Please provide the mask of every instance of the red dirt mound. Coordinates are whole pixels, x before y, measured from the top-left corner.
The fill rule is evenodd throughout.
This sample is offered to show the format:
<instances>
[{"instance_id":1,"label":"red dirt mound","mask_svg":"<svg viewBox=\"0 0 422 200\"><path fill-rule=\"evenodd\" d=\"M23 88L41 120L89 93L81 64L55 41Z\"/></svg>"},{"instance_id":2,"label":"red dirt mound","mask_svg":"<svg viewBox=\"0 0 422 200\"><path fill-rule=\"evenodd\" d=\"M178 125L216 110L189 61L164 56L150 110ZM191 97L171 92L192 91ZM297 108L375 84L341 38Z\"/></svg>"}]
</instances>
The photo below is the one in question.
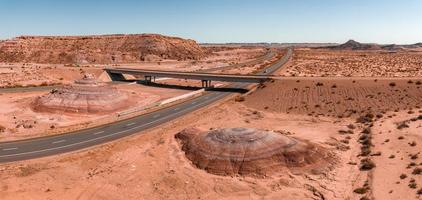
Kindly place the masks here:
<instances>
[{"instance_id":1,"label":"red dirt mound","mask_svg":"<svg viewBox=\"0 0 422 200\"><path fill-rule=\"evenodd\" d=\"M171 37L153 34L136 34L132 35L112 35L90 36L59 36L55 37L51 36L23 36L8 40L0 43L0 62L22 62L41 63L68 64L105 63L128 63L148 60L152 57L157 57L163 59L188 60L189 59L200 59L205 55L205 51L194 41L175 37Z\"/></svg>"},{"instance_id":2,"label":"red dirt mound","mask_svg":"<svg viewBox=\"0 0 422 200\"><path fill-rule=\"evenodd\" d=\"M248 128L230 128L226 129L217 129L204 132L198 129L187 129L177 134L175 137L181 140L183 150L187 158L195 165L199 168L216 175L248 175L257 176L268 175L276 172L285 171L291 169L313 169L326 166L333 157L328 151L323 148L309 142L289 137L278 133Z\"/></svg>"}]
</instances>

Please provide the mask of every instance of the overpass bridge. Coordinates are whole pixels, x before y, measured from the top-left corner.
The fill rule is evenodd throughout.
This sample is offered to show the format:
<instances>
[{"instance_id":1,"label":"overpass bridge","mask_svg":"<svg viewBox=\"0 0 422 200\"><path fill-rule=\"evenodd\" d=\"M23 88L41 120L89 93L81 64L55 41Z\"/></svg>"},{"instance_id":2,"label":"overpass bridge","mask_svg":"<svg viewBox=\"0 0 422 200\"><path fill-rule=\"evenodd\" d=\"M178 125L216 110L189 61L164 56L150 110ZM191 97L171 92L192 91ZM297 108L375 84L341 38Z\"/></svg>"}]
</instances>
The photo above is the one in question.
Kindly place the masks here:
<instances>
[{"instance_id":1,"label":"overpass bridge","mask_svg":"<svg viewBox=\"0 0 422 200\"><path fill-rule=\"evenodd\" d=\"M139 69L123 68L106 68L105 70L109 75L113 81L124 80L123 74L140 75L144 77L146 82L150 82L154 81L156 77L176 78L183 79L202 80L202 87L208 87L211 85L211 81L232 82L255 83L262 83L271 80L273 76L263 75L246 75L224 74L220 74L200 72L186 72L172 71L150 70Z\"/></svg>"}]
</instances>

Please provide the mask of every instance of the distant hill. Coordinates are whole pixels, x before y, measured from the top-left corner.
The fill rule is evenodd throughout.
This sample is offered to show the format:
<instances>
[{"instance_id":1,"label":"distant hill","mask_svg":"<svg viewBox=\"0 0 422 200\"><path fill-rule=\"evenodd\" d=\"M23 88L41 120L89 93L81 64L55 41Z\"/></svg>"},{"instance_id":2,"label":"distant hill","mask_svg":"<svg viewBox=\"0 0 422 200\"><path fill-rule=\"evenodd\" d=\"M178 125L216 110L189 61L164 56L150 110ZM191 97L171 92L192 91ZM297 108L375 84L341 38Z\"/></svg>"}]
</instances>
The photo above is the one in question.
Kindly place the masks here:
<instances>
[{"instance_id":1,"label":"distant hill","mask_svg":"<svg viewBox=\"0 0 422 200\"><path fill-rule=\"evenodd\" d=\"M337 46L330 47L328 48L339 50L381 50L382 48L380 45L376 44L370 44L360 43L353 40L350 40L345 43Z\"/></svg>"},{"instance_id":2,"label":"distant hill","mask_svg":"<svg viewBox=\"0 0 422 200\"><path fill-rule=\"evenodd\" d=\"M199 45L206 47L220 46L233 47L270 47L275 48L280 47L278 48L287 47L323 47L339 45L336 43L202 43Z\"/></svg>"},{"instance_id":3,"label":"distant hill","mask_svg":"<svg viewBox=\"0 0 422 200\"><path fill-rule=\"evenodd\" d=\"M418 43L409 45L399 45L395 44L381 45L373 43L360 43L356 41L352 40L350 40L346 42L346 43L335 46L331 46L327 47L326 48L338 50L387 50L392 51L409 49L422 48L422 43Z\"/></svg>"},{"instance_id":4,"label":"distant hill","mask_svg":"<svg viewBox=\"0 0 422 200\"><path fill-rule=\"evenodd\" d=\"M188 60L199 59L205 56L205 50L192 40L185 39L154 34L131 34L127 35L121 34L116 35L75 36L22 36L9 40L4 41L0 43L0 62L23 62L64 64L84 63L99 63L103 64L114 63L126 63L144 61L153 61L163 59Z\"/></svg>"}]
</instances>

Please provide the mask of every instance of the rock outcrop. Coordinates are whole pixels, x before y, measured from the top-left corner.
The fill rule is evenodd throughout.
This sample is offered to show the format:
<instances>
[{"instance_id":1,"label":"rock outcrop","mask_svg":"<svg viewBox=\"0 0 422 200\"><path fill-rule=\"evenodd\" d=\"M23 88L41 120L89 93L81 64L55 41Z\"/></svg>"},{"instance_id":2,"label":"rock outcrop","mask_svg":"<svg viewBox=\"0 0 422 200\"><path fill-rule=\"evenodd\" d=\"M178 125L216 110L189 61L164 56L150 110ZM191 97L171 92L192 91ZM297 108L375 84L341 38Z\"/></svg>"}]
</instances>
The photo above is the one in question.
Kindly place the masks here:
<instances>
[{"instance_id":1,"label":"rock outcrop","mask_svg":"<svg viewBox=\"0 0 422 200\"><path fill-rule=\"evenodd\" d=\"M327 150L319 146L306 141L302 141L279 133L248 128L230 128L226 129L217 129L209 131L203 131L196 129L186 129L174 136L181 141L182 149L185 153L186 157L197 167L205 170L210 173L218 175L245 175L260 176L293 169L312 169L327 166L333 157Z\"/></svg>"},{"instance_id":2,"label":"rock outcrop","mask_svg":"<svg viewBox=\"0 0 422 200\"><path fill-rule=\"evenodd\" d=\"M330 47L330 48L338 50L380 50L382 49L380 45L374 44L366 44L357 42L353 40L350 40L345 43L337 46Z\"/></svg>"},{"instance_id":3,"label":"rock outcrop","mask_svg":"<svg viewBox=\"0 0 422 200\"><path fill-rule=\"evenodd\" d=\"M21 36L13 39L0 42L0 62L20 62L43 63L66 64L78 64L99 63L103 64L118 63L127 63L152 60L164 59L187 60L199 59L205 56L205 50L194 41L175 37L171 37L154 34L134 34L132 35L111 35L89 36Z\"/></svg>"},{"instance_id":4,"label":"rock outcrop","mask_svg":"<svg viewBox=\"0 0 422 200\"><path fill-rule=\"evenodd\" d=\"M64 86L58 89L53 89L49 94L36 98L32 105L32 109L37 112L64 113L78 113L85 114L108 113L128 107L130 105L128 96L115 88L99 82L91 75L86 75L83 79L77 81L73 84Z\"/></svg>"},{"instance_id":5,"label":"rock outcrop","mask_svg":"<svg viewBox=\"0 0 422 200\"><path fill-rule=\"evenodd\" d=\"M350 40L345 43L336 46L324 47L321 48L327 48L337 50L383 50L392 51L405 50L409 49L410 50L420 48L422 47L421 43L419 43L407 45L394 44L382 45L371 43L360 43L356 41L352 40Z\"/></svg>"}]
</instances>

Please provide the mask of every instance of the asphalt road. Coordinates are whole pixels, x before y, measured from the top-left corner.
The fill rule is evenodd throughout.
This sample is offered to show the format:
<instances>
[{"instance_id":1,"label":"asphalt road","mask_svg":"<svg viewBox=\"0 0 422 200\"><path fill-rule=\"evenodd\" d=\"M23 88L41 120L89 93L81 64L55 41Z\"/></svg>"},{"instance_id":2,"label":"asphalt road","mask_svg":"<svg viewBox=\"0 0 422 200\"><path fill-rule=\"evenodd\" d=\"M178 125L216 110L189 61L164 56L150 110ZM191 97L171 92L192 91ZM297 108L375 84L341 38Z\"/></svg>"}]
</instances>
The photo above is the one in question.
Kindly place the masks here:
<instances>
[{"instance_id":1,"label":"asphalt road","mask_svg":"<svg viewBox=\"0 0 422 200\"><path fill-rule=\"evenodd\" d=\"M193 111L211 104L233 93L222 91L209 91L204 95L176 105L130 119L105 125L95 128L78 131L60 135L36 138L33 139L7 142L0 143L0 163L31 159L64 153L78 150L101 144L138 133L142 131L170 121ZM257 74L265 75L273 73L286 63L292 54L292 50L290 48L288 52L284 57L262 72ZM244 83L236 83L229 86L231 88L244 88L250 84Z\"/></svg>"}]
</instances>

